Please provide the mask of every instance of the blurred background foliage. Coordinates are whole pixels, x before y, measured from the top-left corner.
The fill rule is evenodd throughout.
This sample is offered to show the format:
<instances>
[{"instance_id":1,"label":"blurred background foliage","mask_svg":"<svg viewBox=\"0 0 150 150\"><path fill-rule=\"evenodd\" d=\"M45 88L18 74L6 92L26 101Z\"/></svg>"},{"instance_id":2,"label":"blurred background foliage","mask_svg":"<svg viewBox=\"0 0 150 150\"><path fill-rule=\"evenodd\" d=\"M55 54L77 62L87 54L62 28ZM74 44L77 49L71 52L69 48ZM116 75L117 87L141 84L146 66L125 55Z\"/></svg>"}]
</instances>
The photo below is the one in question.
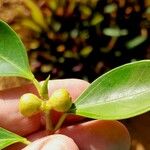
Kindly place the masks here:
<instances>
[{"instance_id":1,"label":"blurred background foliage","mask_svg":"<svg viewBox=\"0 0 150 150\"><path fill-rule=\"evenodd\" d=\"M16 32L20 35L27 48L29 56L32 71L39 80L42 80L50 74L52 79L61 78L78 78L87 80L91 82L97 77L109 70L115 67L125 63L137 60L150 58L150 40L149 36L150 28L150 0L73 0L0 0L0 18L4 20L11 25Z\"/></svg>"}]
</instances>

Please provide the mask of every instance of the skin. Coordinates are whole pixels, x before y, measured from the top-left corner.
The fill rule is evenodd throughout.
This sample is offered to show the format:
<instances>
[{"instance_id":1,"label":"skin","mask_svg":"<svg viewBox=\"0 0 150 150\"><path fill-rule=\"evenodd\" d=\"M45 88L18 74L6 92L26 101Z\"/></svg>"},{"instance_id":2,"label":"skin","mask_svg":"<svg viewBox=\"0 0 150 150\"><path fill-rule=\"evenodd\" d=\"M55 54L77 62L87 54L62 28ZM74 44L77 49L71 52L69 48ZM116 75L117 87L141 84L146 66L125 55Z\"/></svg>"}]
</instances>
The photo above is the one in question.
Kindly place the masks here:
<instances>
[{"instance_id":1,"label":"skin","mask_svg":"<svg viewBox=\"0 0 150 150\"><path fill-rule=\"evenodd\" d=\"M7 150L19 150L24 148L24 150L47 150L51 149L60 150L79 150L77 149L84 150L100 150L98 149L105 150L129 150L130 144L130 137L128 131L123 124L117 121L109 121L91 120L76 116L68 116L64 123L64 127L56 131L51 135L47 135L47 133L44 129L44 118L42 114L38 114L34 116L30 117L25 117L20 114L18 110L18 101L21 95L27 92L31 92L32 93L37 94L35 88L31 85L21 87L12 89L0 92L0 126L27 138L31 141L35 141L26 147L22 144L18 143L8 147ZM62 88L66 88L69 92L73 100L73 101L90 85L86 81L75 79L66 79L64 80L53 80L49 82L49 95L57 89ZM56 123L61 114L54 111L53 110L52 115L53 124Z\"/></svg>"}]
</instances>

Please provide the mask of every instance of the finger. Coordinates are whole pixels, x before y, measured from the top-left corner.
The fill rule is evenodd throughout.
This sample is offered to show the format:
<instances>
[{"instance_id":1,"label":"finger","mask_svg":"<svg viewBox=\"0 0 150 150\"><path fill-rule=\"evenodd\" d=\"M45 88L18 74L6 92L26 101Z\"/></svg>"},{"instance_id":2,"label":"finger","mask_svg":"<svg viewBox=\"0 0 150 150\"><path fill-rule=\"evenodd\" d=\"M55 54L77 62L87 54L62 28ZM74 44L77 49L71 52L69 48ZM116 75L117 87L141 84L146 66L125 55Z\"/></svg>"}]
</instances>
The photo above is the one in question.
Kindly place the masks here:
<instances>
[{"instance_id":1,"label":"finger","mask_svg":"<svg viewBox=\"0 0 150 150\"><path fill-rule=\"evenodd\" d=\"M66 79L62 80L53 80L49 82L49 95L50 95L56 90L62 88L66 88L71 95L73 101L75 101L75 100L81 93L82 92L89 86L89 83L83 80L77 79Z\"/></svg>"},{"instance_id":2,"label":"finger","mask_svg":"<svg viewBox=\"0 0 150 150\"><path fill-rule=\"evenodd\" d=\"M27 135L32 133L38 130L42 127L41 115L39 114L32 117L25 117L20 114L18 110L18 101L21 95L27 92L36 93L36 92L35 88L31 85L27 85L27 86L22 87L8 90L0 92L0 126L5 128L18 134L23 135ZM90 84L85 81L76 79L67 79L65 80L54 80L50 81L49 86L49 94L50 94L55 90L62 87L68 89L74 101L86 87Z\"/></svg>"},{"instance_id":3,"label":"finger","mask_svg":"<svg viewBox=\"0 0 150 150\"><path fill-rule=\"evenodd\" d=\"M18 88L11 89L3 91L0 91L0 127L6 128L7 129L18 134L22 135L26 134L30 134L31 130L33 132L38 130L40 127L41 126L40 121L41 118L40 115L36 115L33 117L26 117L22 116L18 109L18 104L20 96L27 92L31 92L35 93L35 89L30 85L26 85L28 86L25 86Z\"/></svg>"},{"instance_id":4,"label":"finger","mask_svg":"<svg viewBox=\"0 0 150 150\"><path fill-rule=\"evenodd\" d=\"M68 149L75 150L79 150L77 146L74 141L70 138L64 135L59 134L55 134L55 135L48 136L41 139L35 141L31 144L24 148L23 150L51 150L49 149L56 150L70 150Z\"/></svg>"},{"instance_id":5,"label":"finger","mask_svg":"<svg viewBox=\"0 0 150 150\"><path fill-rule=\"evenodd\" d=\"M43 130L36 132L26 137L28 140L28 141L32 142L47 136L48 135L47 131L46 130ZM4 149L7 150L22 150L26 145L22 143L16 143L12 145L11 145ZM50 133L48 134L50 135L52 134Z\"/></svg>"},{"instance_id":6,"label":"finger","mask_svg":"<svg viewBox=\"0 0 150 150\"><path fill-rule=\"evenodd\" d=\"M65 128L61 129L55 132L57 133L66 135L72 138L75 142L78 145L79 149L86 150L94 150L92 149L99 150L97 149L104 150L129 150L130 144L130 137L128 132L126 128L120 123L116 121L105 121L93 120L95 121L91 121L77 125L73 126L69 126Z\"/></svg>"},{"instance_id":7,"label":"finger","mask_svg":"<svg viewBox=\"0 0 150 150\"><path fill-rule=\"evenodd\" d=\"M77 79L79 80L73 79L66 79L66 80L62 80L62 83L61 81L60 83L61 80L53 80L53 82L50 81L49 84L49 96L56 90L62 88L66 88L69 93L70 93L73 103L79 95L89 86L89 83L85 81L81 80ZM77 123L83 120L83 117L79 116L78 117L75 115L68 115L68 117L66 118L64 123L67 124L72 124ZM53 110L52 111L52 121L54 125L58 122L59 119L62 114L62 113L57 112ZM42 118L43 125L45 125L45 120L46 119ZM65 81L67 80L67 82Z\"/></svg>"},{"instance_id":8,"label":"finger","mask_svg":"<svg viewBox=\"0 0 150 150\"><path fill-rule=\"evenodd\" d=\"M129 150L130 144L130 137L128 132L124 125L117 121L103 121L93 120L95 121L91 121L84 123L83 123L73 126L69 126L61 129L55 132L57 134L62 134L72 138L75 142L78 145L79 149L86 150L92 150L94 149L99 150L97 149L106 150ZM46 131L42 130L44 131L37 132L27 137L30 141L34 141L47 135ZM20 147L18 148L18 143L17 145L13 145L13 147L9 147L9 149L7 150L17 150L22 149Z\"/></svg>"}]
</instances>

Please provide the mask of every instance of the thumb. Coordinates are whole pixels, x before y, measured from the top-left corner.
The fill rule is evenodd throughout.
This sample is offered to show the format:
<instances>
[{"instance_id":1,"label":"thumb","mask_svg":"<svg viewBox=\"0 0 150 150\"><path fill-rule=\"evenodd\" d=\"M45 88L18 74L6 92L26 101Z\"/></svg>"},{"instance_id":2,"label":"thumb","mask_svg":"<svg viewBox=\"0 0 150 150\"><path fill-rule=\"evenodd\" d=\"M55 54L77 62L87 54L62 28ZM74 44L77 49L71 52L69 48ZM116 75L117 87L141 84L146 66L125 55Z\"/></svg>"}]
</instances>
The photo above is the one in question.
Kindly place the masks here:
<instances>
[{"instance_id":1,"label":"thumb","mask_svg":"<svg viewBox=\"0 0 150 150\"><path fill-rule=\"evenodd\" d=\"M71 150L69 149L74 150L79 150L79 149L73 140L74 139L72 139L69 137L64 135L58 134L54 134L56 135L51 135L40 139L33 142L22 150Z\"/></svg>"}]
</instances>

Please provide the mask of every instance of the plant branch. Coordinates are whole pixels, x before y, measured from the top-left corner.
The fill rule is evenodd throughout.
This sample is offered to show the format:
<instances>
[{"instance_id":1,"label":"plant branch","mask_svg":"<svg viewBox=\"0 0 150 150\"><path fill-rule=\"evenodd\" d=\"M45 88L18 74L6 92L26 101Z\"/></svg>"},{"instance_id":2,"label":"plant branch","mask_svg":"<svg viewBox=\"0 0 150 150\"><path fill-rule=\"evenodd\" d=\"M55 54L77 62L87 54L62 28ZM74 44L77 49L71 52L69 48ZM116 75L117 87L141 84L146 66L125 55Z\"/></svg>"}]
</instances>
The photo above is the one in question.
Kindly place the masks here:
<instances>
[{"instance_id":1,"label":"plant branch","mask_svg":"<svg viewBox=\"0 0 150 150\"><path fill-rule=\"evenodd\" d=\"M53 126L51 118L51 111L47 110L45 112L45 116L46 126L46 130L49 131L53 130Z\"/></svg>"},{"instance_id":2,"label":"plant branch","mask_svg":"<svg viewBox=\"0 0 150 150\"><path fill-rule=\"evenodd\" d=\"M36 88L40 97L42 98L43 97L41 93L42 90L41 87L40 83L35 79L37 78L33 78L33 80L32 81Z\"/></svg>"},{"instance_id":3,"label":"plant branch","mask_svg":"<svg viewBox=\"0 0 150 150\"><path fill-rule=\"evenodd\" d=\"M25 140L21 142L26 145L32 144L31 143L29 140L25 139Z\"/></svg>"},{"instance_id":4,"label":"plant branch","mask_svg":"<svg viewBox=\"0 0 150 150\"><path fill-rule=\"evenodd\" d=\"M62 125L68 114L69 113L64 113L60 118L55 127L54 130L58 130Z\"/></svg>"},{"instance_id":5,"label":"plant branch","mask_svg":"<svg viewBox=\"0 0 150 150\"><path fill-rule=\"evenodd\" d=\"M46 130L48 131L53 130L53 127L51 117L51 111L46 109L44 112L45 116L46 126ZM39 94L39 95L44 102L45 99L45 93L42 92L42 87L38 81L37 82L36 78L33 79L33 84L34 84ZM48 92L48 90L46 91ZM48 93L46 94L48 95Z\"/></svg>"}]
</instances>

